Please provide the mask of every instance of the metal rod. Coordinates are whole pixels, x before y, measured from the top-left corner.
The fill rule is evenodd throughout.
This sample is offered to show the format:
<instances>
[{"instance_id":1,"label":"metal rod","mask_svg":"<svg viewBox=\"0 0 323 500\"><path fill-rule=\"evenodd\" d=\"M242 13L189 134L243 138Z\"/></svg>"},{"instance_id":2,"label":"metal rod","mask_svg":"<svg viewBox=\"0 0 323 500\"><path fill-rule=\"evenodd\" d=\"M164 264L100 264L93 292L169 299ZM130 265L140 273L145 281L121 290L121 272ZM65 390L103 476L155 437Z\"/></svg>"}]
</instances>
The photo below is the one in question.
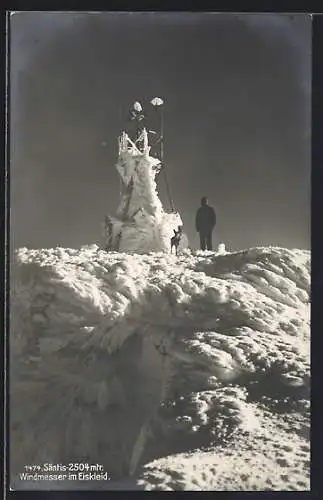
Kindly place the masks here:
<instances>
[{"instance_id":1,"label":"metal rod","mask_svg":"<svg viewBox=\"0 0 323 500\"><path fill-rule=\"evenodd\" d=\"M166 172L166 170L164 170L165 182L168 195L171 208L172 212L175 212L175 210L171 195L170 190L169 184Z\"/></svg>"},{"instance_id":2,"label":"metal rod","mask_svg":"<svg viewBox=\"0 0 323 500\"><path fill-rule=\"evenodd\" d=\"M175 210L171 194L166 170L164 162L164 121L163 110L163 106L164 105L160 106L160 135L161 139L160 142L160 157L162 165L164 172L165 181L167 193L169 200L172 212L176 211Z\"/></svg>"}]
</instances>

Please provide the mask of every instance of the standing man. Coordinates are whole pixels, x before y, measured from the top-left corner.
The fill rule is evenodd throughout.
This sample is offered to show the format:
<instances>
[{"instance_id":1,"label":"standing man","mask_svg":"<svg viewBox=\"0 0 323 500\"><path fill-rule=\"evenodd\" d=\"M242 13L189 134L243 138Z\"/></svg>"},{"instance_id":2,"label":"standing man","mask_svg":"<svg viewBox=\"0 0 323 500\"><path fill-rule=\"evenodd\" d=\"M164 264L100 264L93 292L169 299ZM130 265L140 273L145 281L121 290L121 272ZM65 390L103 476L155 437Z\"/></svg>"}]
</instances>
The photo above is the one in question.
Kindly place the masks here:
<instances>
[{"instance_id":1,"label":"standing man","mask_svg":"<svg viewBox=\"0 0 323 500\"><path fill-rule=\"evenodd\" d=\"M203 197L201 200L201 205L197 211L195 223L196 229L200 236L200 246L201 250L212 250L212 232L215 226L216 222L216 215L214 209L208 203L207 197Z\"/></svg>"}]
</instances>

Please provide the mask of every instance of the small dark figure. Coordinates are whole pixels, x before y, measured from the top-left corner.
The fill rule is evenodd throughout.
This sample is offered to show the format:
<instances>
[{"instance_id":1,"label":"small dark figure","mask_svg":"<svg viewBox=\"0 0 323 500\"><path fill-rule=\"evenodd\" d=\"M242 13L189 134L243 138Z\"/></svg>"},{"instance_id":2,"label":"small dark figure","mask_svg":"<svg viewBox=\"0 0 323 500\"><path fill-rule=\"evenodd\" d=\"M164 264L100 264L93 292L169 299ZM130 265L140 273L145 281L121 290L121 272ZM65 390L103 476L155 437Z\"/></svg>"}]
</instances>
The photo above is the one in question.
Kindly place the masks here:
<instances>
[{"instance_id":1,"label":"small dark figure","mask_svg":"<svg viewBox=\"0 0 323 500\"><path fill-rule=\"evenodd\" d=\"M182 237L183 231L183 230L182 226L178 226L178 231L174 230L174 235L171 239L171 254L172 252L173 247L175 247L175 252L177 256L178 252L178 248Z\"/></svg>"},{"instance_id":2,"label":"small dark figure","mask_svg":"<svg viewBox=\"0 0 323 500\"><path fill-rule=\"evenodd\" d=\"M203 197L201 200L201 205L197 211L195 225L196 223L196 229L200 236L200 246L201 250L212 250L212 232L215 226L216 222L216 215L214 209L208 203L207 197Z\"/></svg>"}]
</instances>

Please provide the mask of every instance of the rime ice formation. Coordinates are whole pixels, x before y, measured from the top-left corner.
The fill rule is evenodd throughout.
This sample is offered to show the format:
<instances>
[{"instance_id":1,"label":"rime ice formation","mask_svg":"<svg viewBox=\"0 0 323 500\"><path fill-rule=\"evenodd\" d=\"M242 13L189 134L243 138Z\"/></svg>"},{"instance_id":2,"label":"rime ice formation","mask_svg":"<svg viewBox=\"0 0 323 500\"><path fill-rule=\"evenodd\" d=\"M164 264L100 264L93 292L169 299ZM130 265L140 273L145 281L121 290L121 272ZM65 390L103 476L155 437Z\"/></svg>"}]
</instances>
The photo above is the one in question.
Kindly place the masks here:
<instances>
[{"instance_id":1,"label":"rime ice formation","mask_svg":"<svg viewBox=\"0 0 323 500\"><path fill-rule=\"evenodd\" d=\"M106 249L123 252L146 253L150 251L170 251L170 240L177 228L183 224L179 213L166 213L158 196L155 176L159 173L161 166L159 160L149 155L150 149L146 130L143 130L143 147L140 151L124 131L119 140L119 153L116 167L122 181L122 200L115 217L107 216L105 224L105 231ZM181 249L188 245L186 235L181 241Z\"/></svg>"},{"instance_id":2,"label":"rime ice formation","mask_svg":"<svg viewBox=\"0 0 323 500\"><path fill-rule=\"evenodd\" d=\"M309 310L310 252L273 248L256 248L235 253L221 254L183 251L179 258L163 252L142 255L104 251L94 246L78 249L18 250L12 267L11 338L11 455L14 488L83 488L165 490L309 490L309 387L310 371ZM83 462L103 464L112 481L84 483L30 481L24 484L18 477L26 464Z\"/></svg>"}]
</instances>

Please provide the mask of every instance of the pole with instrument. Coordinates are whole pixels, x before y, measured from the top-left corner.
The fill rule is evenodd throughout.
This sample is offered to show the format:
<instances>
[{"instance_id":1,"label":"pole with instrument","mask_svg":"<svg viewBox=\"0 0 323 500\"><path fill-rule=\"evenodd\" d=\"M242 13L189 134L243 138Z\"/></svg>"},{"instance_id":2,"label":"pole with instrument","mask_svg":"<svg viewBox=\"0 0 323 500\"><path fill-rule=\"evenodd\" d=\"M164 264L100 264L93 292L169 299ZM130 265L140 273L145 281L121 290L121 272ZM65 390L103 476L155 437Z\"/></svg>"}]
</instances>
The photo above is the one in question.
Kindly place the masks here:
<instances>
[{"instance_id":1,"label":"pole with instrument","mask_svg":"<svg viewBox=\"0 0 323 500\"><path fill-rule=\"evenodd\" d=\"M172 212L175 212L175 210L170 190L167 174L167 169L165 168L164 157L164 117L163 108L164 102L160 97L155 97L151 102L152 105L159 108L160 116L160 158L162 166L162 170L164 171L164 175L167 193L170 205Z\"/></svg>"}]
</instances>

